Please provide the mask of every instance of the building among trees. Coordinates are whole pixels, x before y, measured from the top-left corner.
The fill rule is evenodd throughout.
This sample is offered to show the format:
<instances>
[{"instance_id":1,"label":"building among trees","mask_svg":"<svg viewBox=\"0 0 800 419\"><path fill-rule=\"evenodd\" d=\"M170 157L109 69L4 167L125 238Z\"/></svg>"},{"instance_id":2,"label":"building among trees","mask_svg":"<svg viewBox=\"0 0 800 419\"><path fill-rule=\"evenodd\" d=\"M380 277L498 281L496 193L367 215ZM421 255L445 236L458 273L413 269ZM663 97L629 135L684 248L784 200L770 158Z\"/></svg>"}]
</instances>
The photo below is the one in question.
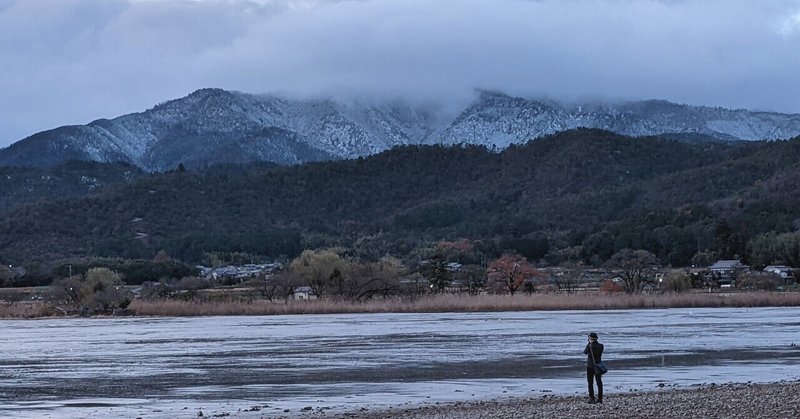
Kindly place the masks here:
<instances>
[{"instance_id":1,"label":"building among trees","mask_svg":"<svg viewBox=\"0 0 800 419\"><path fill-rule=\"evenodd\" d=\"M750 266L744 264L738 259L733 259L731 260L719 260L708 268L710 275L710 280L720 287L735 287L736 281L741 275L750 271Z\"/></svg>"}]
</instances>

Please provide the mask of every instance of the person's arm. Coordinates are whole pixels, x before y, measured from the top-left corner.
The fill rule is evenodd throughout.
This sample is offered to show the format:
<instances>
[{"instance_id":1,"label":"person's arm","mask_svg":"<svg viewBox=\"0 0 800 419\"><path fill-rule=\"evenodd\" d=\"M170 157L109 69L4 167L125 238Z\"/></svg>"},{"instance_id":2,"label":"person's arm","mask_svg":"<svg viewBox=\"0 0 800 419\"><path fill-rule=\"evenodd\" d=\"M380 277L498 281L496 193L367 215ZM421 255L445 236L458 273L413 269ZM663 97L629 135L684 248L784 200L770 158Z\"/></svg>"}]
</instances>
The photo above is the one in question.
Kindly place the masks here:
<instances>
[{"instance_id":1,"label":"person's arm","mask_svg":"<svg viewBox=\"0 0 800 419\"><path fill-rule=\"evenodd\" d=\"M584 354L587 355L589 354L590 346L591 345L587 343L587 344L584 350Z\"/></svg>"}]
</instances>

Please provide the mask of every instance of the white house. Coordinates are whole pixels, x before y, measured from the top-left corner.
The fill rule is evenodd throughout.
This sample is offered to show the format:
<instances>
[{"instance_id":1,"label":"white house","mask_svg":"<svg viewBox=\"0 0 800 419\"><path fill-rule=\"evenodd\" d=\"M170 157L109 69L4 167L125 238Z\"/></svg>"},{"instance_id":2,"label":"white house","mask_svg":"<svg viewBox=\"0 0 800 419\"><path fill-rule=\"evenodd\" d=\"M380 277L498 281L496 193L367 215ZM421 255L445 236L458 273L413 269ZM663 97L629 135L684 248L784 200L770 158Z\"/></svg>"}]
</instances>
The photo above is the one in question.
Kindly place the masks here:
<instances>
[{"instance_id":1,"label":"white house","mask_svg":"<svg viewBox=\"0 0 800 419\"><path fill-rule=\"evenodd\" d=\"M793 278L793 270L791 267L784 265L769 265L762 270L765 272L772 273L778 276L783 279L789 279Z\"/></svg>"},{"instance_id":2,"label":"white house","mask_svg":"<svg viewBox=\"0 0 800 419\"><path fill-rule=\"evenodd\" d=\"M293 295L294 300L304 300L315 299L316 295L311 287L306 286L302 286L295 289Z\"/></svg>"},{"instance_id":3,"label":"white house","mask_svg":"<svg viewBox=\"0 0 800 419\"><path fill-rule=\"evenodd\" d=\"M781 277L782 278L787 278L792 277L792 268L788 266L784 265L768 265L762 271L772 273Z\"/></svg>"}]
</instances>

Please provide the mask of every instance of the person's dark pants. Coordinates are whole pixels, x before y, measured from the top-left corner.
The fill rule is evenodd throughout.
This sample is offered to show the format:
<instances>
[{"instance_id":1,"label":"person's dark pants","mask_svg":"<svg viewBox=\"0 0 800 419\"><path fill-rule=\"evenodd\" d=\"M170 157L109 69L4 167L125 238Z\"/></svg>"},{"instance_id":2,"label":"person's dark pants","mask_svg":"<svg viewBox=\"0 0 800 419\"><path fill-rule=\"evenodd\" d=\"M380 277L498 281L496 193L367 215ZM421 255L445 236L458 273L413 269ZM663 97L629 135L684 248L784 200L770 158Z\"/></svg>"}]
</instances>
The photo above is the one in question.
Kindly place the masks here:
<instances>
[{"instance_id":1,"label":"person's dark pants","mask_svg":"<svg viewBox=\"0 0 800 419\"><path fill-rule=\"evenodd\" d=\"M603 386L602 379L600 374L595 374L593 368L587 368L587 376L588 388L589 396L591 400L595 400L595 396L593 382L593 378L597 384L598 394L597 392L598 397L597 400L602 402L603 398Z\"/></svg>"}]
</instances>

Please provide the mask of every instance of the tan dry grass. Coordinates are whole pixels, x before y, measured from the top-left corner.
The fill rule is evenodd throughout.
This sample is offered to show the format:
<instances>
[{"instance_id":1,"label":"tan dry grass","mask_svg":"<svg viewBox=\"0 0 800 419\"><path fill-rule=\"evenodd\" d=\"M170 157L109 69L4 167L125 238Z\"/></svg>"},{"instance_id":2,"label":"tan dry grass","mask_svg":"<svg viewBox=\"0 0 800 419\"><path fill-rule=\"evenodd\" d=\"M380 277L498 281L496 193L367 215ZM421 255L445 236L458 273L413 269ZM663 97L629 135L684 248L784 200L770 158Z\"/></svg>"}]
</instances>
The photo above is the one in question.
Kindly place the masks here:
<instances>
[{"instance_id":1,"label":"tan dry grass","mask_svg":"<svg viewBox=\"0 0 800 419\"><path fill-rule=\"evenodd\" d=\"M179 301L165 300L155 301L135 300L129 308L138 315L158 316L241 315L308 314L390 312L468 312L558 310L623 309L699 307L737 307L800 306L800 293L777 293L755 292L751 293L717 294L611 295L601 294L583 294L569 295L561 294L507 295L436 295L413 299L402 298L386 299L377 299L362 303L332 300L306 300L283 302L271 302L260 300L247 302L235 301Z\"/></svg>"},{"instance_id":2,"label":"tan dry grass","mask_svg":"<svg viewBox=\"0 0 800 419\"><path fill-rule=\"evenodd\" d=\"M51 307L41 302L19 302L12 304L0 304L0 318L37 318L46 317L54 315L53 311Z\"/></svg>"}]
</instances>

